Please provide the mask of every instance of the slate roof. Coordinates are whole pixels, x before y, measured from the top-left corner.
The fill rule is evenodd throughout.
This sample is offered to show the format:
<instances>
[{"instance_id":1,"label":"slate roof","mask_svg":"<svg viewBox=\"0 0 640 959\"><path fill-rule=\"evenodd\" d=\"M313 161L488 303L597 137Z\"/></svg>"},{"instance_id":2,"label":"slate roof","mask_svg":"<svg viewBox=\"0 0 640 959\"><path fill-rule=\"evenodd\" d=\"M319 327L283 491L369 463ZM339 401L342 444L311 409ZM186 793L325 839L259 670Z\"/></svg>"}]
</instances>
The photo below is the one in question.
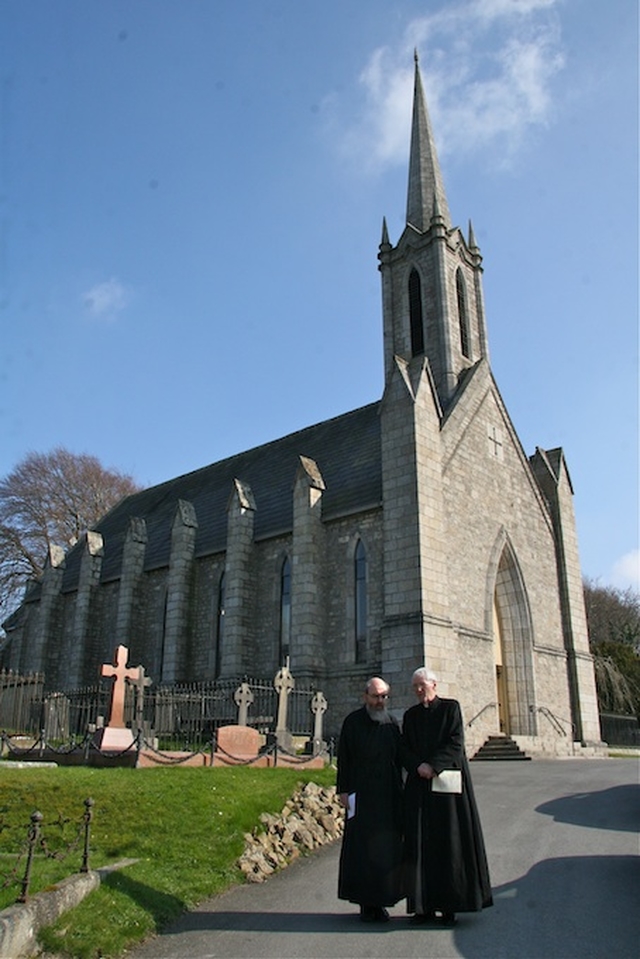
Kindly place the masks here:
<instances>
[{"instance_id":1,"label":"slate roof","mask_svg":"<svg viewBox=\"0 0 640 959\"><path fill-rule=\"evenodd\" d=\"M140 518L146 521L148 541L145 556L145 570L167 566L169 561L172 526L179 499L188 501L194 506L198 523L194 555L202 556L224 550L226 545L227 505L233 489L233 480L238 479L250 486L256 503L254 537L259 539L291 531L293 520L293 487L301 454L316 461L326 486L322 502L323 520L379 506L382 500L381 460L379 401L351 412L315 425L129 496L110 511L95 527L104 537L104 555L101 573L101 582L120 578L123 545L131 518ZM77 588L81 556L84 545L82 541L67 554L62 587L64 592Z\"/></svg>"}]
</instances>

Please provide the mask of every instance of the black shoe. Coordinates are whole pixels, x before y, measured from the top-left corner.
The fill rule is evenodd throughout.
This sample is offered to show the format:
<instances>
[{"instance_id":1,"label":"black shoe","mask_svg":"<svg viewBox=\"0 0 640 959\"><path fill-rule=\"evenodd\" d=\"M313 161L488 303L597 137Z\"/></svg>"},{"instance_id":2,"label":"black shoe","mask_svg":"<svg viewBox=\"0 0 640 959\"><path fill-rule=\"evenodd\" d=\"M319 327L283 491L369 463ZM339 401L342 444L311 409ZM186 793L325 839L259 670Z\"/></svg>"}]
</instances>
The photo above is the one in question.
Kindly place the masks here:
<instances>
[{"instance_id":1,"label":"black shoe","mask_svg":"<svg viewBox=\"0 0 640 959\"><path fill-rule=\"evenodd\" d=\"M442 925L446 927L453 927L456 923L456 918L454 913L444 912L440 920Z\"/></svg>"},{"instance_id":2,"label":"black shoe","mask_svg":"<svg viewBox=\"0 0 640 959\"><path fill-rule=\"evenodd\" d=\"M413 924L420 925L429 924L435 922L436 920L435 912L431 911L426 913L416 913L410 917L410 923Z\"/></svg>"},{"instance_id":3,"label":"black shoe","mask_svg":"<svg viewBox=\"0 0 640 959\"><path fill-rule=\"evenodd\" d=\"M381 922L389 922L390 918L389 913L385 907L374 907L374 912L375 916L374 921Z\"/></svg>"},{"instance_id":4,"label":"black shoe","mask_svg":"<svg viewBox=\"0 0 640 959\"><path fill-rule=\"evenodd\" d=\"M360 917L361 921L369 923L377 921L376 911L376 907L370 906L360 905Z\"/></svg>"}]
</instances>

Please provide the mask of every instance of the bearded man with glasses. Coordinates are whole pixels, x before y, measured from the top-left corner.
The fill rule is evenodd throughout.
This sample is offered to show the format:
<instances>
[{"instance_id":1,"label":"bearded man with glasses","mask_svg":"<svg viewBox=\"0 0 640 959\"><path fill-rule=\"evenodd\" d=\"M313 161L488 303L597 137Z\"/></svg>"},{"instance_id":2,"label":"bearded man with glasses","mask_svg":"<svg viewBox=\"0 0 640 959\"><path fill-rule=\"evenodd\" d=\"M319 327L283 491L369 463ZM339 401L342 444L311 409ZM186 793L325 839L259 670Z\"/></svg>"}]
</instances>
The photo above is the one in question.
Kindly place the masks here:
<instances>
[{"instance_id":1,"label":"bearded man with glasses","mask_svg":"<svg viewBox=\"0 0 640 959\"><path fill-rule=\"evenodd\" d=\"M402 824L403 816L401 742L399 726L387 709L389 686L382 678L374 677L366 683L363 706L346 717L343 724L338 749L337 792L346 811L346 818L339 866L338 897L360 905L360 918L365 922L385 922L390 919L386 906L393 905L404 897L402 878Z\"/></svg>"}]
</instances>

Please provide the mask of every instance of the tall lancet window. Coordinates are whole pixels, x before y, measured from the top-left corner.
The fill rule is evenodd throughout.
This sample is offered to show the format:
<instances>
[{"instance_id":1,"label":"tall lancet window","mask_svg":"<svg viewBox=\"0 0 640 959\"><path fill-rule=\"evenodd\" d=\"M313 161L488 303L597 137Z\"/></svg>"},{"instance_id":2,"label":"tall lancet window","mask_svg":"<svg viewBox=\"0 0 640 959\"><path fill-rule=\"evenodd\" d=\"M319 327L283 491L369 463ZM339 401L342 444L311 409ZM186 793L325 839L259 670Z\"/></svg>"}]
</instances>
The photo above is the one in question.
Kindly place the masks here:
<instances>
[{"instance_id":1,"label":"tall lancet window","mask_svg":"<svg viewBox=\"0 0 640 959\"><path fill-rule=\"evenodd\" d=\"M224 635L225 609L225 573L223 572L219 581L217 597L216 620L215 647L215 658L214 677L219 678L222 668L222 659Z\"/></svg>"},{"instance_id":2,"label":"tall lancet window","mask_svg":"<svg viewBox=\"0 0 640 959\"><path fill-rule=\"evenodd\" d=\"M470 338L469 323L466 299L466 292L464 280L461 269L459 267L456 273L456 286L458 310L460 337L460 346L462 354L467 359L471 359L470 348Z\"/></svg>"},{"instance_id":3,"label":"tall lancet window","mask_svg":"<svg viewBox=\"0 0 640 959\"><path fill-rule=\"evenodd\" d=\"M161 683L164 679L165 657L166 630L167 626L168 591L165 588L163 603L162 629L158 668L158 673Z\"/></svg>"},{"instance_id":4,"label":"tall lancet window","mask_svg":"<svg viewBox=\"0 0 640 959\"><path fill-rule=\"evenodd\" d=\"M281 569L280 586L280 621L279 654L280 665L283 665L290 653L291 621L291 565L288 557L284 559Z\"/></svg>"},{"instance_id":5,"label":"tall lancet window","mask_svg":"<svg viewBox=\"0 0 640 959\"><path fill-rule=\"evenodd\" d=\"M411 342L411 349L412 357L424 353L424 340L423 317L421 287L420 276L415 268L410 271L408 285L409 307L409 311Z\"/></svg>"},{"instance_id":6,"label":"tall lancet window","mask_svg":"<svg viewBox=\"0 0 640 959\"><path fill-rule=\"evenodd\" d=\"M354 558L355 604L355 662L360 663L367 661L367 566L366 553L363 543L359 540L355 551Z\"/></svg>"}]
</instances>

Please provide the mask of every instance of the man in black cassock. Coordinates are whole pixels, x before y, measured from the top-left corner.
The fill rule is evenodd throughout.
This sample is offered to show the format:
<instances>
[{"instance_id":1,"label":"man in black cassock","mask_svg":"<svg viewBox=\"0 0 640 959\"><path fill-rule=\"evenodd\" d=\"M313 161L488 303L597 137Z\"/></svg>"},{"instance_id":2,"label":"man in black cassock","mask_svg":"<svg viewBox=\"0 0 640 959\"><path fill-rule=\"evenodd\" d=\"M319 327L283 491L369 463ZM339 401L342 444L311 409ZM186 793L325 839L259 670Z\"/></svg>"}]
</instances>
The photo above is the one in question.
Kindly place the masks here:
<instances>
[{"instance_id":1,"label":"man in black cassock","mask_svg":"<svg viewBox=\"0 0 640 959\"><path fill-rule=\"evenodd\" d=\"M403 899L402 878L402 823L403 815L401 747L401 738L397 721L386 711L390 686L383 680L374 676L366 685L363 707L348 715L343 723L338 749L337 791L341 802L347 811L340 859L338 897L359 904L361 919L366 922L385 922L390 919L386 907Z\"/></svg>"},{"instance_id":2,"label":"man in black cassock","mask_svg":"<svg viewBox=\"0 0 640 959\"><path fill-rule=\"evenodd\" d=\"M449 926L455 923L455 912L478 911L493 904L483 836L464 747L464 732L460 706L456 700L440 698L436 693L437 677L423 667L413 674L412 685L420 702L405 713L403 723L403 744L406 751L405 762L409 773L405 787L405 858L408 911L414 914L411 921L419 923L439 922ZM461 794L446 794L433 791L433 778L446 769L462 770L462 790Z\"/></svg>"}]
</instances>

